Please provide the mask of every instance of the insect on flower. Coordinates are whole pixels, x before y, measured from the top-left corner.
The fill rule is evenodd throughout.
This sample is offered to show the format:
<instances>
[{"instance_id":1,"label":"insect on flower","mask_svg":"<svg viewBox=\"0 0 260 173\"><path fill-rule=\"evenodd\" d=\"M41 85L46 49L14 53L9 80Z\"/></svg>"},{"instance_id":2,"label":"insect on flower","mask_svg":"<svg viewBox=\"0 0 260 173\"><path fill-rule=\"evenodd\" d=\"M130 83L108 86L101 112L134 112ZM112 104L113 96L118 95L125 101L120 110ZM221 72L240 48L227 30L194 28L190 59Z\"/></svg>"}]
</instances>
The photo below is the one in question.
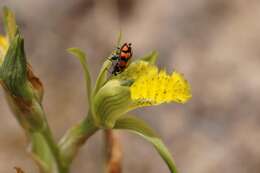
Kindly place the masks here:
<instances>
[{"instance_id":1,"label":"insect on flower","mask_svg":"<svg viewBox=\"0 0 260 173\"><path fill-rule=\"evenodd\" d=\"M133 53L132 50L131 43L125 43L121 46L122 47L117 49L119 49L116 53L112 55L111 60L115 60L116 62L116 63L113 67L113 69L111 73L114 75L116 75L124 71L128 65Z\"/></svg>"}]
</instances>

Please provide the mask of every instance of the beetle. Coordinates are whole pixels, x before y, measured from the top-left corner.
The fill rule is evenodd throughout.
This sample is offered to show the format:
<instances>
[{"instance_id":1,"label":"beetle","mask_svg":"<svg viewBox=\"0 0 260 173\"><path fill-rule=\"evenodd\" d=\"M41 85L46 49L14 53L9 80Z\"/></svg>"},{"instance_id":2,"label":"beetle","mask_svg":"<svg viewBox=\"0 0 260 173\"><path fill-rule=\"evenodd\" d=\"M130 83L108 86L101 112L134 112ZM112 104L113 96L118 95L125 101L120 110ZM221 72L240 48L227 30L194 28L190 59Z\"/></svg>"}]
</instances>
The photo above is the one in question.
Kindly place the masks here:
<instances>
[{"instance_id":1,"label":"beetle","mask_svg":"<svg viewBox=\"0 0 260 173\"><path fill-rule=\"evenodd\" d=\"M132 47L131 43L125 43L120 47L122 48L118 48L118 50L113 56L112 54L111 60L115 60L116 62L114 66L113 67L112 74L115 75L116 75L124 71L127 67L131 58L132 58L133 53L132 49L131 45Z\"/></svg>"}]
</instances>

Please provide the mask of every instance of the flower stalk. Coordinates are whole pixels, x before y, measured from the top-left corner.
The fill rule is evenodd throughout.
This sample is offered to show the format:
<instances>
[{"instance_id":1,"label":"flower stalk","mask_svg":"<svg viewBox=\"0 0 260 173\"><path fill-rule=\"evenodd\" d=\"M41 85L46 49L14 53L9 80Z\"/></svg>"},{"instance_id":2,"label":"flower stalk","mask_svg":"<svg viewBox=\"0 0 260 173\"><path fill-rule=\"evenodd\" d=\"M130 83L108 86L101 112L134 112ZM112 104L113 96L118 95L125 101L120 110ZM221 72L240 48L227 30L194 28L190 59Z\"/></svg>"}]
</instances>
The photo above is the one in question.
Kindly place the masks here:
<instances>
[{"instance_id":1,"label":"flower stalk","mask_svg":"<svg viewBox=\"0 0 260 173\"><path fill-rule=\"evenodd\" d=\"M104 131L105 145L105 172L108 173L121 173L122 171L122 150L119 138L119 134L118 134L110 129Z\"/></svg>"}]
</instances>

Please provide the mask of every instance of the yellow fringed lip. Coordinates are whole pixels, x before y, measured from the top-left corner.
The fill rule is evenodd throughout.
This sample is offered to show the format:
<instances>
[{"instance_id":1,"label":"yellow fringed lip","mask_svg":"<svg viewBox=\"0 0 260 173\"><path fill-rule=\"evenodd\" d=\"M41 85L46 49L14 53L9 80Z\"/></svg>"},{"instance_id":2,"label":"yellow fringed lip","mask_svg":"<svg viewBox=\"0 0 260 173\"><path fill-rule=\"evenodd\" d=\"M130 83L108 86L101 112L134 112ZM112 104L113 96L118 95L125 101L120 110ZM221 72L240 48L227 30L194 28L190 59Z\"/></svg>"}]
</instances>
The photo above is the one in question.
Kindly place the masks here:
<instances>
[{"instance_id":1,"label":"yellow fringed lip","mask_svg":"<svg viewBox=\"0 0 260 173\"><path fill-rule=\"evenodd\" d=\"M7 38L1 35L0 36L0 65L1 65L4 59L4 57L7 51L9 45L8 42Z\"/></svg>"},{"instance_id":2,"label":"yellow fringed lip","mask_svg":"<svg viewBox=\"0 0 260 173\"><path fill-rule=\"evenodd\" d=\"M183 75L177 72L173 72L171 75L166 73L164 70L159 71L157 67L153 65L147 63L141 62L138 66L145 70L145 73L139 73L139 75L134 82L130 88L131 94L131 99L137 102L141 105L158 105L158 104L174 102L181 103L185 103L192 97L189 83L184 79Z\"/></svg>"}]
</instances>

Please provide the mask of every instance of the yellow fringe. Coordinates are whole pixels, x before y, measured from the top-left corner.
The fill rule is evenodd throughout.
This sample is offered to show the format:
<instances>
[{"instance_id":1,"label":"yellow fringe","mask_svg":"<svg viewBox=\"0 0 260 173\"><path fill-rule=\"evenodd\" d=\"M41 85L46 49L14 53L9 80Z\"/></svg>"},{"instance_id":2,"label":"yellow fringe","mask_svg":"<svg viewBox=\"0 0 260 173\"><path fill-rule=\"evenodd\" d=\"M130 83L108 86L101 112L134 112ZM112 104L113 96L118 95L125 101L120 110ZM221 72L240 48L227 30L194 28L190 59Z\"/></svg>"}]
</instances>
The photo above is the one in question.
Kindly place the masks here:
<instances>
[{"instance_id":1,"label":"yellow fringe","mask_svg":"<svg viewBox=\"0 0 260 173\"><path fill-rule=\"evenodd\" d=\"M135 81L130 88L131 94L131 99L137 102L142 105L155 105L172 102L185 103L192 97L189 83L184 79L183 75L176 72L174 72L170 75L163 70L159 71L157 67L153 65L142 63L136 63L136 68L135 66L136 71L134 73L134 69L130 70L133 72L131 75L135 80Z\"/></svg>"}]
</instances>

